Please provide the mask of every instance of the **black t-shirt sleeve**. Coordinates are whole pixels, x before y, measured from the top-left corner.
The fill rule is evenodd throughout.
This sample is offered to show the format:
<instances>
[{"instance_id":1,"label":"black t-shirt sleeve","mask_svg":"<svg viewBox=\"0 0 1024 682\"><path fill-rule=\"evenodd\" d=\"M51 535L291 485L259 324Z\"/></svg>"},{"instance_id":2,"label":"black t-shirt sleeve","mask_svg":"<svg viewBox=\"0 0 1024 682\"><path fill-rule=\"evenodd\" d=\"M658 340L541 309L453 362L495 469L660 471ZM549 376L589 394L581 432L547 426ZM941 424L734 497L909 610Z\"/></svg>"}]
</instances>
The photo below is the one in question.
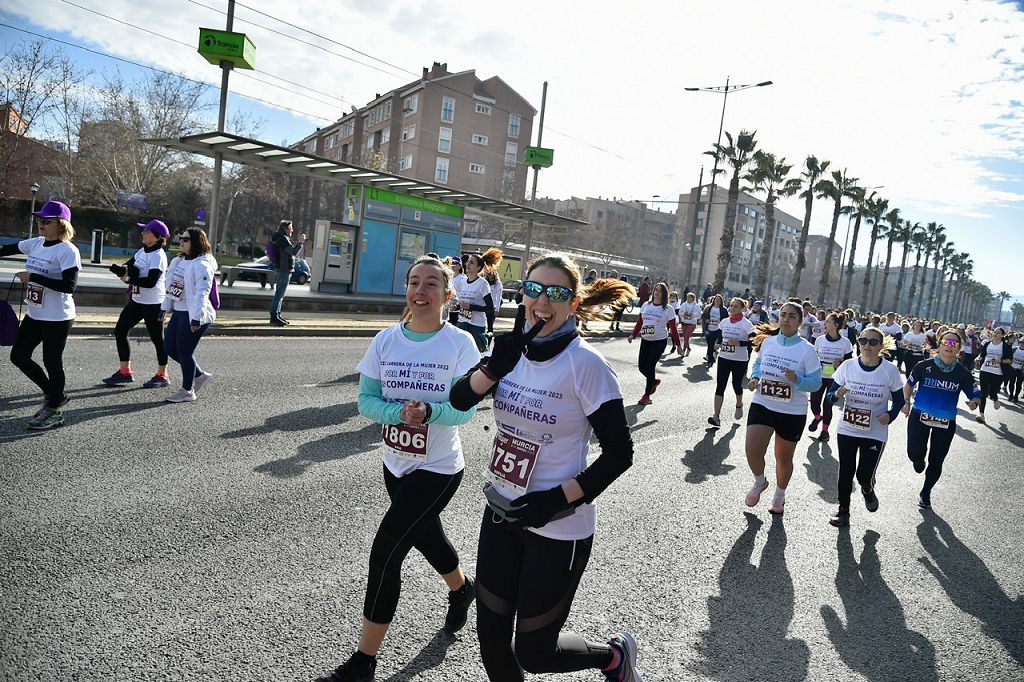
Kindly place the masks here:
<instances>
[{"instance_id":1,"label":"black t-shirt sleeve","mask_svg":"<svg viewBox=\"0 0 1024 682\"><path fill-rule=\"evenodd\" d=\"M159 279L162 274L161 270L151 268L145 277L139 277L137 268L135 271L135 276L130 276L129 280L130 284L144 288L150 288L155 287Z\"/></svg>"},{"instance_id":2,"label":"black t-shirt sleeve","mask_svg":"<svg viewBox=\"0 0 1024 682\"><path fill-rule=\"evenodd\" d=\"M52 290L64 293L74 293L77 286L78 272L78 267L63 270L61 279L48 278L36 273L30 274L30 281Z\"/></svg>"},{"instance_id":3,"label":"black t-shirt sleeve","mask_svg":"<svg viewBox=\"0 0 1024 682\"><path fill-rule=\"evenodd\" d=\"M15 242L1 246L0 247L0 257L7 257L21 253L19 247L19 242Z\"/></svg>"},{"instance_id":4,"label":"black t-shirt sleeve","mask_svg":"<svg viewBox=\"0 0 1024 682\"><path fill-rule=\"evenodd\" d=\"M584 492L584 496L579 503L590 503L633 464L633 445L622 399L615 399L604 403L588 417L601 448L601 453L595 461L575 478Z\"/></svg>"}]
</instances>

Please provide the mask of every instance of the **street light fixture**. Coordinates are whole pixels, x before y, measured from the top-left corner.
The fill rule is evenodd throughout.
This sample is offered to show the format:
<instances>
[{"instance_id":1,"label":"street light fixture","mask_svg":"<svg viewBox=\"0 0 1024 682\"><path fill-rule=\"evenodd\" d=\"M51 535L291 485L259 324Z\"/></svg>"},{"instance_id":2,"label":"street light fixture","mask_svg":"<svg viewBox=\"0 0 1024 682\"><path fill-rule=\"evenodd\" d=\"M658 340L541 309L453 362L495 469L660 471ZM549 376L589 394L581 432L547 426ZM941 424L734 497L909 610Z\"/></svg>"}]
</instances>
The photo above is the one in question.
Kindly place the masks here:
<instances>
[{"instance_id":1,"label":"street light fixture","mask_svg":"<svg viewBox=\"0 0 1024 682\"><path fill-rule=\"evenodd\" d=\"M724 86L685 87L684 90L690 92L707 92L724 95L717 142L717 146L721 144L725 112L729 93L760 87L771 86L773 82L768 80L753 84L731 85L728 76ZM699 280L703 278L711 209L715 192L719 158L716 153L711 178L711 185L704 222L704 237L701 244L701 254L696 285L699 287ZM696 219L694 223L692 245L696 240Z\"/></svg>"},{"instance_id":2,"label":"street light fixture","mask_svg":"<svg viewBox=\"0 0 1024 682\"><path fill-rule=\"evenodd\" d=\"M30 187L31 197L31 207L29 221L28 237L32 238L34 211L35 213L36 195L40 188L40 185L34 181Z\"/></svg>"}]
</instances>

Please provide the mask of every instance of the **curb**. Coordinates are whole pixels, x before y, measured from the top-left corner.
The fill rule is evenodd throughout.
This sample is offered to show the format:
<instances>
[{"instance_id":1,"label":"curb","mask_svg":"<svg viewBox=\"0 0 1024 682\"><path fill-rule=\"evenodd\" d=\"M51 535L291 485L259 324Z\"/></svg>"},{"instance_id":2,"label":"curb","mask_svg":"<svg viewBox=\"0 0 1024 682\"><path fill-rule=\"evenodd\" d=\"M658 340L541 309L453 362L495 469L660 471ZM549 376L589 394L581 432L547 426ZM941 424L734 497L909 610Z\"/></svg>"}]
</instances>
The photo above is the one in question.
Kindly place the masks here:
<instances>
[{"instance_id":1,"label":"curb","mask_svg":"<svg viewBox=\"0 0 1024 682\"><path fill-rule=\"evenodd\" d=\"M371 338L387 327L375 328L333 328L283 327L243 326L233 327L213 324L204 336L239 337L336 338ZM113 338L113 327L106 325L85 324L73 326L69 335L102 338ZM591 331L585 334L583 338L625 338L629 335L624 332ZM143 334L144 340L148 338Z\"/></svg>"}]
</instances>

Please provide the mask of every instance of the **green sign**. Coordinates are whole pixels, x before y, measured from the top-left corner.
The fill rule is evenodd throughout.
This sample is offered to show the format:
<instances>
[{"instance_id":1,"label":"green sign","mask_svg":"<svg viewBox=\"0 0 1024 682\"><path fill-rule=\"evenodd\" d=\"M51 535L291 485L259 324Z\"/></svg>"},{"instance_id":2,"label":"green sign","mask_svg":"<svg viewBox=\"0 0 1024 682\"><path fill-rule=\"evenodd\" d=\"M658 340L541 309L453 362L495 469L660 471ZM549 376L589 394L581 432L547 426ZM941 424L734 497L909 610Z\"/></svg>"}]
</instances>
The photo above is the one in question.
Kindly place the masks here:
<instances>
[{"instance_id":1,"label":"green sign","mask_svg":"<svg viewBox=\"0 0 1024 682\"><path fill-rule=\"evenodd\" d=\"M464 207L415 196L407 195L375 187L367 186L365 190L365 199L421 210L428 211L461 219L464 217Z\"/></svg>"},{"instance_id":2,"label":"green sign","mask_svg":"<svg viewBox=\"0 0 1024 682\"><path fill-rule=\"evenodd\" d=\"M553 163L554 150L549 148L535 147L526 147L524 151L524 163L529 166L550 167Z\"/></svg>"},{"instance_id":3,"label":"green sign","mask_svg":"<svg viewBox=\"0 0 1024 682\"><path fill-rule=\"evenodd\" d=\"M219 64L223 61L228 61L234 64L237 68L248 69L255 69L255 47L245 34L205 28L200 28L200 32L198 52L212 64Z\"/></svg>"}]
</instances>

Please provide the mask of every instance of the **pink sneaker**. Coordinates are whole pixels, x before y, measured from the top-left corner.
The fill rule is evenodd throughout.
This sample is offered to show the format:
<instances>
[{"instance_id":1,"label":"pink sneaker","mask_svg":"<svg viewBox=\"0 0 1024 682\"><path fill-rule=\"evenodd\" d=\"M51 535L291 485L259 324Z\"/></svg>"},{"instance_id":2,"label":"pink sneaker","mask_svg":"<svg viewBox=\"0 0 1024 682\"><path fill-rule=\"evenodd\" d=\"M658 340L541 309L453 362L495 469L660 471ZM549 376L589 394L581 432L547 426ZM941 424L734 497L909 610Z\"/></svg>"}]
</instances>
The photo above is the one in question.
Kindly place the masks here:
<instances>
[{"instance_id":1,"label":"pink sneaker","mask_svg":"<svg viewBox=\"0 0 1024 682\"><path fill-rule=\"evenodd\" d=\"M763 486L759 486L755 481L755 483L747 494L746 493L745 502L746 506L753 507L757 505L760 499L761 494L766 490L769 484L766 478Z\"/></svg>"},{"instance_id":2,"label":"pink sneaker","mask_svg":"<svg viewBox=\"0 0 1024 682\"><path fill-rule=\"evenodd\" d=\"M777 501L773 500L772 504L769 508L769 513L780 516L784 514L784 508L785 500Z\"/></svg>"}]
</instances>

